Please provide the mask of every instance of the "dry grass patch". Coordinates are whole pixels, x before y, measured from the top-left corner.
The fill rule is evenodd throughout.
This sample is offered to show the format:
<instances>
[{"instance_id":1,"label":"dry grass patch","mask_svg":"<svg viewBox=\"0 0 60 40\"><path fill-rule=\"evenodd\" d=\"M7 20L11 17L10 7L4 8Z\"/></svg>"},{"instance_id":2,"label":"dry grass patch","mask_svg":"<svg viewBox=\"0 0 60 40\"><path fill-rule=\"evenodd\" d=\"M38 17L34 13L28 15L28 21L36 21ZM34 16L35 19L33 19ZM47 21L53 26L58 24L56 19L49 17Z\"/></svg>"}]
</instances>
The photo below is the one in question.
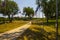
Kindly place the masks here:
<instances>
[{"instance_id":1,"label":"dry grass patch","mask_svg":"<svg viewBox=\"0 0 60 40\"><path fill-rule=\"evenodd\" d=\"M40 28L40 26L36 25L32 25L28 28L31 30L37 32L39 32L38 28L39 30Z\"/></svg>"},{"instance_id":2,"label":"dry grass patch","mask_svg":"<svg viewBox=\"0 0 60 40\"><path fill-rule=\"evenodd\" d=\"M11 30L15 28L19 27L29 22L27 21L14 21L11 23L7 23L0 25L0 33L2 33L6 31Z\"/></svg>"},{"instance_id":3,"label":"dry grass patch","mask_svg":"<svg viewBox=\"0 0 60 40\"><path fill-rule=\"evenodd\" d=\"M33 24L21 35L23 40L55 40L55 32L53 30L52 31L50 27L49 29L46 25L45 28L41 25L33 25ZM20 37L19 39L21 39ZM50 30L51 30L51 31L50 32Z\"/></svg>"},{"instance_id":4,"label":"dry grass patch","mask_svg":"<svg viewBox=\"0 0 60 40\"><path fill-rule=\"evenodd\" d=\"M41 31L38 29L43 29L48 32L55 31L56 33L56 30L50 26L46 26L40 25L31 25L29 29L33 31Z\"/></svg>"},{"instance_id":5,"label":"dry grass patch","mask_svg":"<svg viewBox=\"0 0 60 40\"><path fill-rule=\"evenodd\" d=\"M47 36L49 39L55 39L55 32L57 31L53 28L51 26L43 26L43 25L32 25L32 26L31 25L29 29L32 31L36 32L37 33L39 32L40 34L45 35L42 37ZM48 36L47 36L48 35Z\"/></svg>"}]
</instances>

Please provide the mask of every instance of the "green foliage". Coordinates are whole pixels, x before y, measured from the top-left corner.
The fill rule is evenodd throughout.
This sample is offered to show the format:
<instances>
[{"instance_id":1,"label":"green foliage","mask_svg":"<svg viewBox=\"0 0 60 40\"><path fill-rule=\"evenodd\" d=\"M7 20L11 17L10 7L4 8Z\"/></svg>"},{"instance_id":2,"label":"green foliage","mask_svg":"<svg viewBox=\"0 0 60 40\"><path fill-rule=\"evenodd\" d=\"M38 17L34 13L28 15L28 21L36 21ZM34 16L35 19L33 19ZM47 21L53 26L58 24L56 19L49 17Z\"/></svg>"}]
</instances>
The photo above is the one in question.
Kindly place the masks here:
<instances>
[{"instance_id":1,"label":"green foliage","mask_svg":"<svg viewBox=\"0 0 60 40\"><path fill-rule=\"evenodd\" d=\"M12 1L4 1L2 2L2 6L1 13L3 13L5 15L11 15L12 13L15 14L16 14L16 13L18 10L18 4L17 6L16 2ZM4 3L4 4L3 5L3 3Z\"/></svg>"},{"instance_id":2,"label":"green foliage","mask_svg":"<svg viewBox=\"0 0 60 40\"><path fill-rule=\"evenodd\" d=\"M12 19L10 17L11 14L13 19L13 15L17 14L19 9L18 10L18 6L16 2L9 0L5 0L1 2L1 4L0 9L1 7L0 12L1 13L4 15L7 15L9 19L9 22L11 20L12 22Z\"/></svg>"},{"instance_id":3,"label":"green foliage","mask_svg":"<svg viewBox=\"0 0 60 40\"><path fill-rule=\"evenodd\" d=\"M44 0L43 1L41 4L45 3L44 4L43 7L43 11L46 17L50 18L51 17L56 15L54 15L56 12L56 1L54 0L49 0L51 1L46 0L44 3ZM48 2L47 3L47 1L48 1Z\"/></svg>"},{"instance_id":4,"label":"green foliage","mask_svg":"<svg viewBox=\"0 0 60 40\"><path fill-rule=\"evenodd\" d=\"M0 7L1 5L1 0L0 1Z\"/></svg>"},{"instance_id":5,"label":"green foliage","mask_svg":"<svg viewBox=\"0 0 60 40\"><path fill-rule=\"evenodd\" d=\"M56 14L56 0L37 0L41 2L40 4L38 3L37 5L40 5L42 7L42 11L45 15L46 19L47 17L47 21L48 23L48 19L55 18ZM60 2L60 1L59 0L59 2ZM59 3L58 2L58 4L59 4ZM60 10L60 9L59 8L59 10Z\"/></svg>"},{"instance_id":6,"label":"green foliage","mask_svg":"<svg viewBox=\"0 0 60 40\"><path fill-rule=\"evenodd\" d=\"M33 8L27 7L26 6L23 10L24 13L26 13L25 16L32 17L33 17L34 13L34 12Z\"/></svg>"},{"instance_id":7,"label":"green foliage","mask_svg":"<svg viewBox=\"0 0 60 40\"><path fill-rule=\"evenodd\" d=\"M47 19L47 16L49 18L53 17L53 19L56 15L56 0L36 0L37 5L39 5L43 8L42 13L43 11ZM58 14L60 17L60 0L58 0L58 10L59 14Z\"/></svg>"},{"instance_id":8,"label":"green foliage","mask_svg":"<svg viewBox=\"0 0 60 40\"><path fill-rule=\"evenodd\" d=\"M58 7L59 17L60 15L60 0L58 0Z\"/></svg>"}]
</instances>

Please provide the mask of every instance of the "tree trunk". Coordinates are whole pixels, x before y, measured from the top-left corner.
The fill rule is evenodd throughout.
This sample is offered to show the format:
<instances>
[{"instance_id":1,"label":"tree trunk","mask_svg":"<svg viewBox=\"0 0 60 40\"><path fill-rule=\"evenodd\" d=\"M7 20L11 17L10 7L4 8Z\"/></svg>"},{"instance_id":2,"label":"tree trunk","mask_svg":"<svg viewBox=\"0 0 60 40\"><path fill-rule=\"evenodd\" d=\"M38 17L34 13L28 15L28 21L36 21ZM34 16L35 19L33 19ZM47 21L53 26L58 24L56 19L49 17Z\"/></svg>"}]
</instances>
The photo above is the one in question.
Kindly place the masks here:
<instances>
[{"instance_id":1,"label":"tree trunk","mask_svg":"<svg viewBox=\"0 0 60 40\"><path fill-rule=\"evenodd\" d=\"M47 18L46 16L47 20L47 24L48 26L48 21L49 17L48 16L48 12L47 14Z\"/></svg>"},{"instance_id":2,"label":"tree trunk","mask_svg":"<svg viewBox=\"0 0 60 40\"><path fill-rule=\"evenodd\" d=\"M47 26L49 21L48 20L49 20L48 17L47 15L47 24Z\"/></svg>"},{"instance_id":3,"label":"tree trunk","mask_svg":"<svg viewBox=\"0 0 60 40\"><path fill-rule=\"evenodd\" d=\"M11 22L13 21L13 15L12 13Z\"/></svg>"},{"instance_id":4,"label":"tree trunk","mask_svg":"<svg viewBox=\"0 0 60 40\"><path fill-rule=\"evenodd\" d=\"M9 22L11 22L11 19L9 14L8 17Z\"/></svg>"}]
</instances>

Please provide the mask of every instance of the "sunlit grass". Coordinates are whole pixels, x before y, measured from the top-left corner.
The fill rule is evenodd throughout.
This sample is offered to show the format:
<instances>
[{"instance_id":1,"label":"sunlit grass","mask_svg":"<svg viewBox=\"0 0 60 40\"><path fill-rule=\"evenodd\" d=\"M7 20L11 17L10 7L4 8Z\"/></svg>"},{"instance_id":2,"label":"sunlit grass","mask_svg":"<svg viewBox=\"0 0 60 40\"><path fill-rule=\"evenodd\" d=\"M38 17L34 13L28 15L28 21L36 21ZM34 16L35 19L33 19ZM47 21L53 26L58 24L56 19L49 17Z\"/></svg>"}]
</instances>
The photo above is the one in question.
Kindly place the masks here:
<instances>
[{"instance_id":1,"label":"sunlit grass","mask_svg":"<svg viewBox=\"0 0 60 40\"><path fill-rule=\"evenodd\" d=\"M31 25L29 29L33 31L41 31L39 29L41 28L48 32L55 31L57 31L55 29L50 26L46 26L40 25L41 26L37 25Z\"/></svg>"},{"instance_id":2,"label":"sunlit grass","mask_svg":"<svg viewBox=\"0 0 60 40\"><path fill-rule=\"evenodd\" d=\"M47 26L45 23L42 25L40 23L46 22L46 20L43 21L43 20L40 21L40 20L32 20L33 23L32 24L26 31L26 32L24 32L22 39L24 38L24 40L27 39L27 40L30 40L31 39L31 40L55 40L56 37L56 26L55 26L55 22L56 20L49 20L49 22ZM58 28L59 29L58 32L60 32L60 27ZM60 26L60 23L59 23L59 26ZM60 35L58 36L60 38ZM58 22L60 22L60 20ZM29 39L29 38L31 38ZM59 33L60 34L60 33ZM28 36L27 36L28 35ZM60 40L60 39L59 40Z\"/></svg>"},{"instance_id":3,"label":"sunlit grass","mask_svg":"<svg viewBox=\"0 0 60 40\"><path fill-rule=\"evenodd\" d=\"M28 28L31 30L37 32L38 32L40 31L36 29L39 28L37 29L41 28L37 25L32 25Z\"/></svg>"},{"instance_id":4,"label":"sunlit grass","mask_svg":"<svg viewBox=\"0 0 60 40\"><path fill-rule=\"evenodd\" d=\"M38 32L43 32L43 35L47 36L48 34L46 35L46 32L48 33L52 33L51 35L48 36L51 39L51 38L55 38L55 33L54 32L56 32L56 30L54 28L51 28L51 26L43 26L43 25L32 25L32 26L31 25L29 29L35 32L38 33ZM42 29L42 30L39 30L39 29ZM45 31L47 31L45 32ZM54 33L54 34L53 33ZM45 38L46 39L46 38Z\"/></svg>"},{"instance_id":5,"label":"sunlit grass","mask_svg":"<svg viewBox=\"0 0 60 40\"><path fill-rule=\"evenodd\" d=\"M25 37L24 35L24 40L28 40L26 35Z\"/></svg>"},{"instance_id":6,"label":"sunlit grass","mask_svg":"<svg viewBox=\"0 0 60 40\"><path fill-rule=\"evenodd\" d=\"M55 38L55 29L50 27L50 26L37 25L32 24L28 29L29 30L25 30L27 31L22 34L24 36L21 38L24 38L24 40L31 40L29 39L33 40L35 39L38 40L47 40L51 39L54 40ZM28 35L28 36L27 37L27 35Z\"/></svg>"},{"instance_id":7,"label":"sunlit grass","mask_svg":"<svg viewBox=\"0 0 60 40\"><path fill-rule=\"evenodd\" d=\"M8 23L2 24L0 26L0 33L2 33L6 31L11 30L15 28L19 27L27 23L28 23L28 21L24 21L20 20L21 21L13 21L12 23Z\"/></svg>"}]
</instances>

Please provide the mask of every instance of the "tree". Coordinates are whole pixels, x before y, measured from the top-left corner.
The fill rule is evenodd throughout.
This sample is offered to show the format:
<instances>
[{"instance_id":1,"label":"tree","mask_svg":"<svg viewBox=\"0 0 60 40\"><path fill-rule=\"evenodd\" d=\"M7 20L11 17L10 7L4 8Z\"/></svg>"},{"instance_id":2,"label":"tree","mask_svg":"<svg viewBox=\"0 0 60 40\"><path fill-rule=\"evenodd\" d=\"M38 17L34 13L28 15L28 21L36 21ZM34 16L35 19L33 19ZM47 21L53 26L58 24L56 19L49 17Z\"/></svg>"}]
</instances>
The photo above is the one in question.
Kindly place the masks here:
<instances>
[{"instance_id":1,"label":"tree","mask_svg":"<svg viewBox=\"0 0 60 40\"><path fill-rule=\"evenodd\" d=\"M58 16L60 16L60 0L58 0Z\"/></svg>"},{"instance_id":2,"label":"tree","mask_svg":"<svg viewBox=\"0 0 60 40\"><path fill-rule=\"evenodd\" d=\"M56 1L54 0L37 0L37 1L41 2L36 4L39 5L42 7L42 11L45 15L46 19L47 17L47 22L48 24L48 19L54 16L55 16L56 10Z\"/></svg>"},{"instance_id":3,"label":"tree","mask_svg":"<svg viewBox=\"0 0 60 40\"><path fill-rule=\"evenodd\" d=\"M48 9L48 5L47 0L36 0L36 4L38 5L37 10L41 7L43 8L42 12L44 13L46 18L47 18L47 24L48 22L48 14L49 10Z\"/></svg>"},{"instance_id":4,"label":"tree","mask_svg":"<svg viewBox=\"0 0 60 40\"><path fill-rule=\"evenodd\" d=\"M11 22L12 21L10 16L11 14L13 18L13 14L14 16L18 11L18 6L16 2L8 0L6 0L2 2L2 6L1 13L4 15L8 15L9 21Z\"/></svg>"},{"instance_id":5,"label":"tree","mask_svg":"<svg viewBox=\"0 0 60 40\"><path fill-rule=\"evenodd\" d=\"M3 1L0 0L0 13L1 11L1 2Z\"/></svg>"},{"instance_id":6,"label":"tree","mask_svg":"<svg viewBox=\"0 0 60 40\"><path fill-rule=\"evenodd\" d=\"M34 16L34 12L33 8L28 7L24 7L23 12L27 14L24 15L27 16L30 18L32 18Z\"/></svg>"},{"instance_id":7,"label":"tree","mask_svg":"<svg viewBox=\"0 0 60 40\"><path fill-rule=\"evenodd\" d=\"M45 16L47 19L47 24L48 22L48 15L49 11L48 7L49 9L48 5L49 7L47 0L42 0L41 5L43 8L42 12L44 12Z\"/></svg>"}]
</instances>

